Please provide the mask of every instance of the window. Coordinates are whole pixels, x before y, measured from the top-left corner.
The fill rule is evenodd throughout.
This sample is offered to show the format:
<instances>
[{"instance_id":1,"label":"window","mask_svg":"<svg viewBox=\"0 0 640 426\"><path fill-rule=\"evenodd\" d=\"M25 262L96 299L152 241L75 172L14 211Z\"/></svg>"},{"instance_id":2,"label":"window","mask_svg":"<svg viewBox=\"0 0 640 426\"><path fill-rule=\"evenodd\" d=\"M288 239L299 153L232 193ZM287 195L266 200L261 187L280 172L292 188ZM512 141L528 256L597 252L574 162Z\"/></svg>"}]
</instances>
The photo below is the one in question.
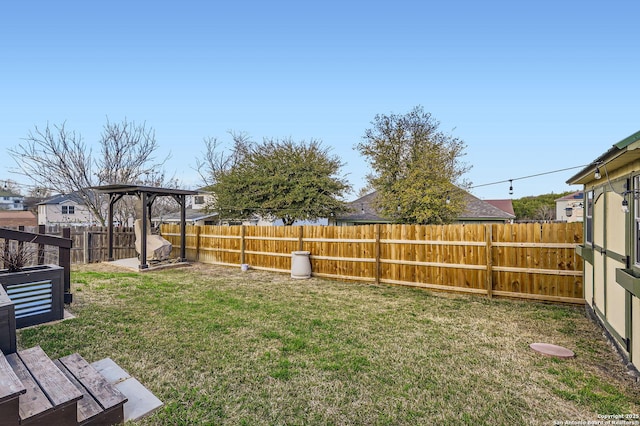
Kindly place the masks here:
<instances>
[{"instance_id":1,"label":"window","mask_svg":"<svg viewBox=\"0 0 640 426\"><path fill-rule=\"evenodd\" d=\"M75 207L73 206L62 206L62 214L70 214L70 215L75 213Z\"/></svg>"},{"instance_id":2,"label":"window","mask_svg":"<svg viewBox=\"0 0 640 426\"><path fill-rule=\"evenodd\" d=\"M585 193L586 217L585 223L586 227L586 231L585 242L593 245L593 195L594 195L593 191L589 191Z\"/></svg>"},{"instance_id":3,"label":"window","mask_svg":"<svg viewBox=\"0 0 640 426\"><path fill-rule=\"evenodd\" d=\"M204 196L195 196L194 199L194 204L198 205L200 204L204 204Z\"/></svg>"}]
</instances>

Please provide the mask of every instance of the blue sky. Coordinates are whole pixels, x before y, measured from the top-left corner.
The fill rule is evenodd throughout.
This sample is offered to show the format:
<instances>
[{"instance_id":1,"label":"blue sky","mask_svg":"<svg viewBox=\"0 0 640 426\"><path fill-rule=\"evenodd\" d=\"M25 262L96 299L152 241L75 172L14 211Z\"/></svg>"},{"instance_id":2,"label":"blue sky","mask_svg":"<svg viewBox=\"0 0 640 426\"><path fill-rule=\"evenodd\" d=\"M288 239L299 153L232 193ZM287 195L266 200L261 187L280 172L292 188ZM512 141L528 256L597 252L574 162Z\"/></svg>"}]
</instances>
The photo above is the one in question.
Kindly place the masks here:
<instances>
[{"instance_id":1,"label":"blue sky","mask_svg":"<svg viewBox=\"0 0 640 426\"><path fill-rule=\"evenodd\" d=\"M468 146L464 160L473 167L466 177L478 185L587 164L622 139L640 129L640 33L639 29L640 1L469 1L459 0L437 1L192 1L26 1L2 3L0 15L0 178L29 183L27 178L10 173L14 165L6 150L17 145L35 125L62 124L81 133L88 146L95 143L106 120L144 122L155 129L161 156L172 154L165 168L190 188L201 184L194 169L197 156L204 150L203 138L213 136L229 141L228 130L248 132L256 141L266 137L291 137L297 140L319 139L345 162L344 170L356 190L364 185L369 166L354 148L377 114L405 113L419 104L442 124L440 129L464 140ZM576 170L541 177L515 181L513 198L579 188L564 183ZM475 188L472 192L481 198L509 198L508 183Z\"/></svg>"}]
</instances>

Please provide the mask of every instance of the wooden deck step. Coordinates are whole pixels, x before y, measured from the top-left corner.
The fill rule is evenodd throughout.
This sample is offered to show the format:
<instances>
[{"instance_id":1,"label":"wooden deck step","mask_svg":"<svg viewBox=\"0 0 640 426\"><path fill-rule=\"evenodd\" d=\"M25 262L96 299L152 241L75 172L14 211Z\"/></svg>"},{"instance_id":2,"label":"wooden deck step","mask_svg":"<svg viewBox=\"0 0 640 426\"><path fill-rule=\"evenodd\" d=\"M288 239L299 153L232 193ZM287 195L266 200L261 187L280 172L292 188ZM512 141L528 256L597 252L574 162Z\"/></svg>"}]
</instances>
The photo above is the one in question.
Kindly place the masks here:
<instances>
[{"instance_id":1,"label":"wooden deck step","mask_svg":"<svg viewBox=\"0 0 640 426\"><path fill-rule=\"evenodd\" d=\"M77 411L77 401L83 397L82 393L76 388L48 357L40 347L35 347L6 356L7 360L13 370L27 391L19 396L19 410L20 424L36 425L77 425L76 415Z\"/></svg>"},{"instance_id":2,"label":"wooden deck step","mask_svg":"<svg viewBox=\"0 0 640 426\"><path fill-rule=\"evenodd\" d=\"M26 389L11 367L5 356L0 351L0 426L19 425L19 396L25 393Z\"/></svg>"},{"instance_id":3,"label":"wooden deck step","mask_svg":"<svg viewBox=\"0 0 640 426\"><path fill-rule=\"evenodd\" d=\"M104 378L98 371L79 355L75 353L60 359L54 362L67 377L83 394L83 398L78 403L77 421L79 425L110 425L123 423L124 415L123 405L127 402L127 398Z\"/></svg>"}]
</instances>

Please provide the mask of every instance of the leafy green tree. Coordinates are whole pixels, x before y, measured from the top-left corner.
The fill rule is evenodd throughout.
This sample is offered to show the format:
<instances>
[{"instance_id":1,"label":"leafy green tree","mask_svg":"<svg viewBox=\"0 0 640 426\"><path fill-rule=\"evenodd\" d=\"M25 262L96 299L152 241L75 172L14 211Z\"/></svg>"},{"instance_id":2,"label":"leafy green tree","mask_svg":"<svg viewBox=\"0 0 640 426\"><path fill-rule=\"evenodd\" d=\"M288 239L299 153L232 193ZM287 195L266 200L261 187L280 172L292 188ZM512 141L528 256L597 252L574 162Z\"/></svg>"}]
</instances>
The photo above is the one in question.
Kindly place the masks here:
<instances>
[{"instance_id":1,"label":"leafy green tree","mask_svg":"<svg viewBox=\"0 0 640 426\"><path fill-rule=\"evenodd\" d=\"M285 225L291 225L297 220L312 220L342 213L348 210L342 198L351 188L345 178L339 175L342 164L337 156L333 156L316 140L297 143L290 139L266 139L261 143L253 143L244 136L234 137L234 147L230 156L210 152L219 145L208 140L206 158L215 160L208 167L210 180L214 182L210 187L216 198L215 210L219 211L222 217L237 218L245 218L254 214L273 219L281 219Z\"/></svg>"},{"instance_id":2,"label":"leafy green tree","mask_svg":"<svg viewBox=\"0 0 640 426\"><path fill-rule=\"evenodd\" d=\"M442 224L452 222L464 208L464 190L470 185L461 177L471 168L461 161L466 146L463 141L439 130L439 122L419 106L404 115L376 115L371 128L366 130L361 142L357 145L357 149L367 159L373 170L368 176L369 185L377 191L376 206L382 215L398 223Z\"/></svg>"}]
</instances>

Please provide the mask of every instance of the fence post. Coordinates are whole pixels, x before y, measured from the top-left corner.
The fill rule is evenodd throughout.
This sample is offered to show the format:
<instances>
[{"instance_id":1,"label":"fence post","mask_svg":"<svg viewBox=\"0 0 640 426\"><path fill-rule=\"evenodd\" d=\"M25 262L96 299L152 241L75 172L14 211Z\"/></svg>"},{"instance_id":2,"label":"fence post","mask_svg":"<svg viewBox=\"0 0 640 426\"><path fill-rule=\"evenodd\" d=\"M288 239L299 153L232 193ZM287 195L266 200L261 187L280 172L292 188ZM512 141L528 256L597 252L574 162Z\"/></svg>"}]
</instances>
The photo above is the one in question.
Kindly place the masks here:
<instances>
[{"instance_id":1,"label":"fence post","mask_svg":"<svg viewBox=\"0 0 640 426\"><path fill-rule=\"evenodd\" d=\"M246 230L245 229L245 225L241 225L241 245L240 264L242 265L246 263L245 254L245 234Z\"/></svg>"},{"instance_id":2,"label":"fence post","mask_svg":"<svg viewBox=\"0 0 640 426\"><path fill-rule=\"evenodd\" d=\"M23 241L18 241L18 249L21 253L23 251L24 243ZM24 231L25 229L26 228L22 225L18 226L18 228L19 231ZM28 260L31 261L31 259Z\"/></svg>"},{"instance_id":3,"label":"fence post","mask_svg":"<svg viewBox=\"0 0 640 426\"><path fill-rule=\"evenodd\" d=\"M303 244L304 228L303 226L299 226L298 248L298 251L303 251Z\"/></svg>"},{"instance_id":4,"label":"fence post","mask_svg":"<svg viewBox=\"0 0 640 426\"><path fill-rule=\"evenodd\" d=\"M67 248L59 247L59 265L64 268L64 303L68 304L72 302L72 295L70 291L70 283L71 249ZM71 228L62 228L62 237L69 239L71 238Z\"/></svg>"},{"instance_id":5,"label":"fence post","mask_svg":"<svg viewBox=\"0 0 640 426\"><path fill-rule=\"evenodd\" d=\"M380 260L381 249L380 244L380 224L375 224L375 241L376 239L375 246L375 284L378 285L380 284L380 277L381 273L380 268L381 267Z\"/></svg>"},{"instance_id":6,"label":"fence post","mask_svg":"<svg viewBox=\"0 0 640 426\"><path fill-rule=\"evenodd\" d=\"M493 294L493 276L492 269L493 265L492 244L492 224L485 224L486 253L486 284L487 294L488 298L492 298Z\"/></svg>"},{"instance_id":7,"label":"fence post","mask_svg":"<svg viewBox=\"0 0 640 426\"><path fill-rule=\"evenodd\" d=\"M201 237L200 237L202 225L196 225L194 226L195 232L196 250L195 257L195 261L200 261L200 253Z\"/></svg>"},{"instance_id":8,"label":"fence post","mask_svg":"<svg viewBox=\"0 0 640 426\"><path fill-rule=\"evenodd\" d=\"M43 244L38 244L38 248L37 261L38 265L43 265L45 260L45 245ZM39 225L38 228L38 233L44 235L42 234L46 234L46 226L44 225Z\"/></svg>"},{"instance_id":9,"label":"fence post","mask_svg":"<svg viewBox=\"0 0 640 426\"><path fill-rule=\"evenodd\" d=\"M86 228L88 229L84 231L83 236L83 259L85 264L91 263L90 254L90 249L91 245L90 240L90 228Z\"/></svg>"},{"instance_id":10,"label":"fence post","mask_svg":"<svg viewBox=\"0 0 640 426\"><path fill-rule=\"evenodd\" d=\"M5 238L4 241L4 245L3 249L4 253L3 257L4 261L3 264L3 268L8 268L8 262L10 251L10 246L11 242L10 240Z\"/></svg>"}]
</instances>

